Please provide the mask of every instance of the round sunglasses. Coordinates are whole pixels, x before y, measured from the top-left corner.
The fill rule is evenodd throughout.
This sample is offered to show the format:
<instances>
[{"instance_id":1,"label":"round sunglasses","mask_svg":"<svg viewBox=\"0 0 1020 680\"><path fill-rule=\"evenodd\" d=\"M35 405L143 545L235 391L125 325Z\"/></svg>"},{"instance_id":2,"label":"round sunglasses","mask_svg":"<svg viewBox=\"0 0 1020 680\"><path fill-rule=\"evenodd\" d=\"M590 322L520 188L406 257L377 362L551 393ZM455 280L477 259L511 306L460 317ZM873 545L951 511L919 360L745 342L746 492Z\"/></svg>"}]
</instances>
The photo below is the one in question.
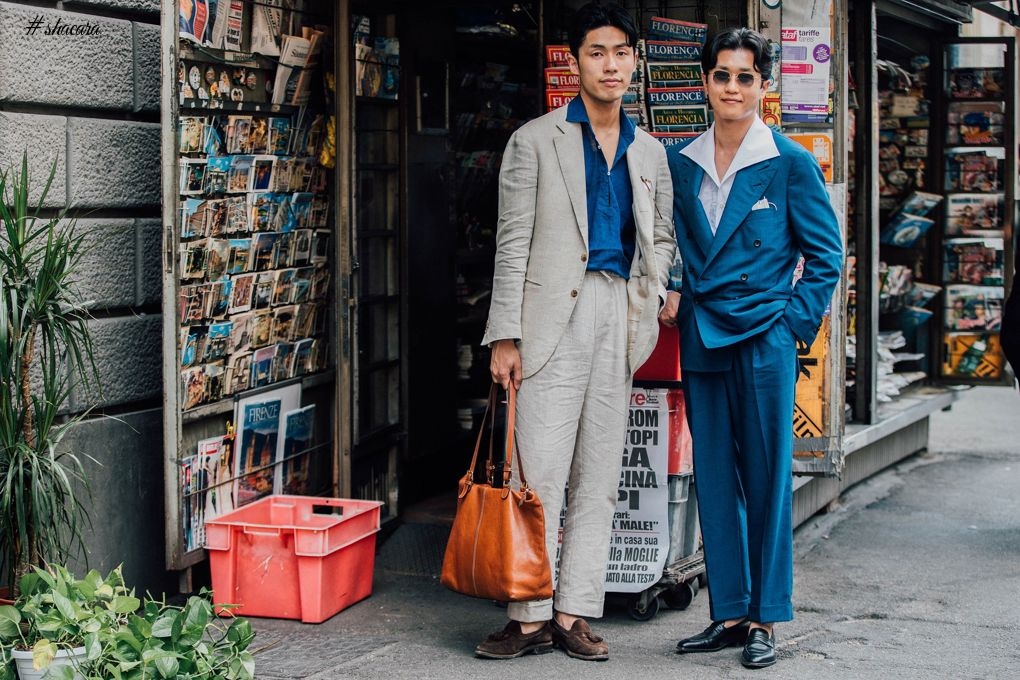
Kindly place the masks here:
<instances>
[{"instance_id":1,"label":"round sunglasses","mask_svg":"<svg viewBox=\"0 0 1020 680\"><path fill-rule=\"evenodd\" d=\"M748 88L753 87L758 77L752 73L742 72L734 74L724 70L715 70L711 72L712 81L718 85L727 85L731 79L735 77L738 85L744 88Z\"/></svg>"}]
</instances>

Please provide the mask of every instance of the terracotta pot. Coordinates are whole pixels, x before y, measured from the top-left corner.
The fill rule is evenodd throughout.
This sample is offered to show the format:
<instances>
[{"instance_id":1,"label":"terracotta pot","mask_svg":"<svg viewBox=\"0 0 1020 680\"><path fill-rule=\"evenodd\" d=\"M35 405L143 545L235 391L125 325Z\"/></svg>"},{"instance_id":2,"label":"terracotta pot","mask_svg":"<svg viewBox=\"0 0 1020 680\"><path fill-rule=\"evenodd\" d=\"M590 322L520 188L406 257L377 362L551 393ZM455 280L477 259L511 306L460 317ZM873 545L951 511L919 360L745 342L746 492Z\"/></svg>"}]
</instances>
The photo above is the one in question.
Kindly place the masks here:
<instances>
[{"instance_id":1,"label":"terracotta pot","mask_svg":"<svg viewBox=\"0 0 1020 680\"><path fill-rule=\"evenodd\" d=\"M48 670L37 670L33 669L32 651L11 650L20 680L41 680ZM79 647L71 649L60 649L56 655L49 668L74 667L74 660L85 660L85 647ZM81 674L75 673L74 680L85 680Z\"/></svg>"}]
</instances>

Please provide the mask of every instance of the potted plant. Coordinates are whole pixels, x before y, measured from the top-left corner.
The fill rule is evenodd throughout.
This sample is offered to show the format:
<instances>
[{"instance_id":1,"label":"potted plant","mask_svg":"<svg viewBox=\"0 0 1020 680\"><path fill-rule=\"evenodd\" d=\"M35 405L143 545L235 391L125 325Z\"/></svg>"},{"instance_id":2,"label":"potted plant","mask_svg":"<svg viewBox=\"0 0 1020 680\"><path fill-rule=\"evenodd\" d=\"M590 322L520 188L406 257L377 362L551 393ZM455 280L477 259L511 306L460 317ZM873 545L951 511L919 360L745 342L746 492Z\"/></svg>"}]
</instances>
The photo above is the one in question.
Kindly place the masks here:
<instances>
[{"instance_id":1,"label":"potted plant","mask_svg":"<svg viewBox=\"0 0 1020 680\"><path fill-rule=\"evenodd\" d=\"M36 568L21 579L21 595L13 606L0 606L0 680L14 680L16 664L20 679L39 678L65 680L141 680L182 677L197 680L253 680L254 658L247 650L255 635L248 620L242 618L222 619L214 615L208 591L188 598L182 606L170 605L163 599L148 598L142 603L125 585L119 567L104 578L95 569L79 580L62 566L50 565L44 569Z\"/></svg>"},{"instance_id":2,"label":"potted plant","mask_svg":"<svg viewBox=\"0 0 1020 680\"><path fill-rule=\"evenodd\" d=\"M0 646L4 667L0 669L0 680L13 678L11 666L16 666L21 680L46 677L71 679L84 677L75 673L91 657L98 657L106 636L126 625L129 616L139 608L140 602L124 584L120 569L116 569L104 578L94 569L81 579L75 578L64 566L50 565L45 569L36 568L21 578L20 594L14 605L0 606Z\"/></svg>"},{"instance_id":3,"label":"potted plant","mask_svg":"<svg viewBox=\"0 0 1020 680\"><path fill-rule=\"evenodd\" d=\"M27 154L22 157L20 171L0 169L0 384L0 582L12 586L14 598L22 576L46 560L64 562L72 547L81 547L81 524L88 519L82 502L89 490L80 459L71 452L60 450L61 439L85 414L63 417L62 413L76 383L98 384L88 321L88 303L80 298L75 281L85 251L83 239L63 211L49 212L43 208L55 174L55 162L33 203L29 195L35 186L29 175Z\"/></svg>"}]
</instances>

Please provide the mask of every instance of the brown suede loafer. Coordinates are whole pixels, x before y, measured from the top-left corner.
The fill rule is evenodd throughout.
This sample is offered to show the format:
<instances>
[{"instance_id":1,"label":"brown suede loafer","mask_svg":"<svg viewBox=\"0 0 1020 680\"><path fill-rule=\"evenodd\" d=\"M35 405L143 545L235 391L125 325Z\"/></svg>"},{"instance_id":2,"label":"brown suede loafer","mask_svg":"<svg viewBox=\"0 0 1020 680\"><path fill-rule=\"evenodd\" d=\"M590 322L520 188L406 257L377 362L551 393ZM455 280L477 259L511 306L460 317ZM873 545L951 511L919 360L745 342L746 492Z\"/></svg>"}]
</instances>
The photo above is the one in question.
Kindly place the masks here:
<instances>
[{"instance_id":1,"label":"brown suede loafer","mask_svg":"<svg viewBox=\"0 0 1020 680\"><path fill-rule=\"evenodd\" d=\"M604 661L609 659L608 644L599 636L593 633L587 622L582 619L578 619L574 622L569 631L565 629L554 619L551 623L553 641L571 657L586 660Z\"/></svg>"},{"instance_id":2,"label":"brown suede loafer","mask_svg":"<svg viewBox=\"0 0 1020 680\"><path fill-rule=\"evenodd\" d=\"M495 659L507 659L516 658L529 653L541 654L552 651L553 645L552 633L548 622L535 632L527 634L522 633L520 623L516 621L510 621L503 630L493 633L484 641L476 647L475 652L476 657Z\"/></svg>"}]
</instances>

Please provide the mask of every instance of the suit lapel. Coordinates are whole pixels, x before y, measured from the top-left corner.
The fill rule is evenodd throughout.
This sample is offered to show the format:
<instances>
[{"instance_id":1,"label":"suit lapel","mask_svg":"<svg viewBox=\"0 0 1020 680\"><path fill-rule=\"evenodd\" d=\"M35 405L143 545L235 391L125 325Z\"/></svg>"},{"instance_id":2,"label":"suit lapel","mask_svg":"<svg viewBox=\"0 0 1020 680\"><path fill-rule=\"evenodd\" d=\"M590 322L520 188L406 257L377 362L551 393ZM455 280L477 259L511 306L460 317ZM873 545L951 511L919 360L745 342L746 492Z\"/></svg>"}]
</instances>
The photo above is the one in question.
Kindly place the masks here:
<instances>
[{"instance_id":1,"label":"suit lapel","mask_svg":"<svg viewBox=\"0 0 1020 680\"><path fill-rule=\"evenodd\" d=\"M728 197L725 208L706 260L706 267L718 253L748 215L753 205L762 198L762 193L779 167L769 159L760 163L738 171Z\"/></svg>"},{"instance_id":2,"label":"suit lapel","mask_svg":"<svg viewBox=\"0 0 1020 680\"><path fill-rule=\"evenodd\" d=\"M586 248L588 247L587 190L586 186L583 141L583 137L579 124L561 122L558 126L563 134L554 138L554 144L563 178L567 188L567 194L571 202L577 225Z\"/></svg>"},{"instance_id":3,"label":"suit lapel","mask_svg":"<svg viewBox=\"0 0 1020 680\"><path fill-rule=\"evenodd\" d=\"M707 254L711 248L713 240L713 236L709 222L698 196L704 176L704 170L696 163L684 156L680 156L686 161L687 170L681 174L676 193L675 201L680 201L686 212L691 219L688 222L688 238L692 238L703 252Z\"/></svg>"}]
</instances>

